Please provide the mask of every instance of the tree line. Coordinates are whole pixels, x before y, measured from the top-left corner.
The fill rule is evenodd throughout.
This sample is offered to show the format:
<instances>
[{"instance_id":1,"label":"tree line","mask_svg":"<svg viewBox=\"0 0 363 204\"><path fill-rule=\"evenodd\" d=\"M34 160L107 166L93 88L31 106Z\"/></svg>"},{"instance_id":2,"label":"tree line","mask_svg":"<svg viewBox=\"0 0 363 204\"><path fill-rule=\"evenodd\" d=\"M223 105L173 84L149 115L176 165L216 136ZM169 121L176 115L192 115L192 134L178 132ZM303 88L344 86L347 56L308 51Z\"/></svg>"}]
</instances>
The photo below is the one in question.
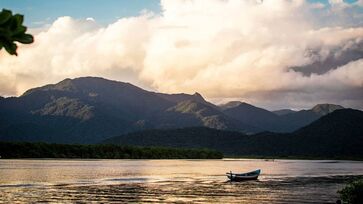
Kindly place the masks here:
<instances>
[{"instance_id":1,"label":"tree line","mask_svg":"<svg viewBox=\"0 0 363 204\"><path fill-rule=\"evenodd\" d=\"M70 158L93 159L219 159L223 158L223 154L217 151L206 149L193 149L179 148L157 147L147 147L127 146L108 144L81 145L79 144L56 144L40 143L18 142L0 142L0 155L2 159L19 158Z\"/></svg>"}]
</instances>

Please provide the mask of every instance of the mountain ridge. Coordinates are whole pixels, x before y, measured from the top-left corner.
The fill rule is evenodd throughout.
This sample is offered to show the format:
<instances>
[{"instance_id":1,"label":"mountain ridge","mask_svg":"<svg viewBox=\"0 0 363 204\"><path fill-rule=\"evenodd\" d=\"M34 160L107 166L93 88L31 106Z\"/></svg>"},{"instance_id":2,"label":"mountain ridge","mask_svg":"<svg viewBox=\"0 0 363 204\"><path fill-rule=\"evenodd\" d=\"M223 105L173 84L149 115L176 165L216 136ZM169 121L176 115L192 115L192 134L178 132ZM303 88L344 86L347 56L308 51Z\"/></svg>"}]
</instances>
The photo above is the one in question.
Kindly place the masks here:
<instances>
[{"instance_id":1,"label":"mountain ridge","mask_svg":"<svg viewBox=\"0 0 363 204\"><path fill-rule=\"evenodd\" d=\"M297 112L298 111L296 111L289 109L278 109L280 110L271 111L274 113L280 116L283 115L284 115Z\"/></svg>"},{"instance_id":2,"label":"mountain ridge","mask_svg":"<svg viewBox=\"0 0 363 204\"><path fill-rule=\"evenodd\" d=\"M267 110L242 102L233 102L222 108L207 101L199 93L189 94L182 93L178 94L167 94L148 91L128 83L120 82L99 77L81 77L73 79L66 79L54 84L50 84L28 90L18 97L0 98L0 140L20 141L25 138L29 141L59 142L66 143L93 143L98 142L106 138L141 130L157 128L179 128L195 126L202 126L219 129L239 131L249 134L265 131L287 132L295 130L306 125L323 116L319 111L324 113L334 110L339 106L314 107L316 111L306 110L280 116Z\"/></svg>"},{"instance_id":3,"label":"mountain ridge","mask_svg":"<svg viewBox=\"0 0 363 204\"><path fill-rule=\"evenodd\" d=\"M193 127L181 129L161 130L147 130L140 132L131 133L107 139L103 143L144 146L164 146L177 147L200 148L211 148L222 152L227 155L244 156L292 157L319 158L324 158L363 159L363 150L361 147L363 144L363 112L358 110L348 109L341 109L328 114L314 122L292 133L278 133L264 132L253 135L247 135L235 131L217 130L204 127Z\"/></svg>"},{"instance_id":4,"label":"mountain ridge","mask_svg":"<svg viewBox=\"0 0 363 204\"><path fill-rule=\"evenodd\" d=\"M199 124L215 128L232 129L243 131L243 125L234 125L234 120L229 118L223 113L216 109L214 105L208 102L198 93L192 95L186 94L166 94L147 91L128 83L113 81L98 77L83 77L72 79L66 79L55 84L51 84L29 90L19 97L4 98L0 104L0 140L17 140L26 134L29 141L38 141L74 143L93 143L108 137L124 133L151 128L171 128L188 126ZM190 100L195 101L197 110L192 110L198 114L185 113L170 109L178 104ZM40 134L49 135L49 141L42 136L36 136ZM203 115L206 110L211 114ZM36 127L45 127L42 134L41 128ZM33 131L31 123L35 127Z\"/></svg>"}]
</instances>

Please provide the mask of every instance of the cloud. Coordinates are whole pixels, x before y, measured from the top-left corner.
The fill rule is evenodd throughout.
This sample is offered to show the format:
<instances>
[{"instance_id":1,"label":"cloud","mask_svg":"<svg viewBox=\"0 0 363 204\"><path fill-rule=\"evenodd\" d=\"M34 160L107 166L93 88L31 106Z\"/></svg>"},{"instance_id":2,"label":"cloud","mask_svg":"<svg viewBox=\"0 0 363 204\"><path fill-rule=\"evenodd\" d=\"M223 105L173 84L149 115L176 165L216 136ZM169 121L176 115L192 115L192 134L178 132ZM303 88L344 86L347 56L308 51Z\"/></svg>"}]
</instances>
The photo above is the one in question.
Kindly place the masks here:
<instances>
[{"instance_id":1,"label":"cloud","mask_svg":"<svg viewBox=\"0 0 363 204\"><path fill-rule=\"evenodd\" d=\"M335 69L348 63L352 61L358 60L362 58L363 54L363 40L359 39L353 39L337 46L320 47L313 49L305 51L308 56L313 60L313 63L309 64L299 67L293 67L292 70L300 72L305 75L309 76L313 73L319 74L323 74L331 70Z\"/></svg>"},{"instance_id":2,"label":"cloud","mask_svg":"<svg viewBox=\"0 0 363 204\"><path fill-rule=\"evenodd\" d=\"M177 0L173 1L161 1L162 12L158 14L143 12L138 16L123 18L105 27L98 25L96 19L77 20L70 17L61 17L35 36L35 44L20 46L19 57L8 56L4 52L0 52L0 85L8 84L0 87L0 95L18 95L29 88L62 80L63 78L93 75L130 82L146 88L168 93L183 92L193 93L197 91L216 102L234 98L247 101L273 109L283 107L302 108L318 102L333 102L352 107L363 108L363 96L359 92L363 87L363 50L363 33L362 18L360 12L361 2L350 4L339 1L332 1L326 6L309 3L302 0L266 0L262 1L248 0L244 1L230 0ZM329 18L339 20L328 23Z\"/></svg>"}]
</instances>

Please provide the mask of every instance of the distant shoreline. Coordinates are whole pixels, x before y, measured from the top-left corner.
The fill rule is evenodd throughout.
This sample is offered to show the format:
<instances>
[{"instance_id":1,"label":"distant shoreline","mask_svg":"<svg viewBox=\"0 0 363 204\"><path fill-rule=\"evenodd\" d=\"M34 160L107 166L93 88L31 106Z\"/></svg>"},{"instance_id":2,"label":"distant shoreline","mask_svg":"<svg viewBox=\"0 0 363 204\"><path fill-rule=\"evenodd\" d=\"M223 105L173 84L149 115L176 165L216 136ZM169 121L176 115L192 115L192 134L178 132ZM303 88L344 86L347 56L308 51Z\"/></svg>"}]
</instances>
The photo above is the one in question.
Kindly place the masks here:
<instances>
[{"instance_id":1,"label":"distant shoreline","mask_svg":"<svg viewBox=\"0 0 363 204\"><path fill-rule=\"evenodd\" d=\"M269 161L274 161L275 159L284 160L328 160L351 161L363 161L363 157L356 157L346 156L334 157L295 155L284 156L258 155L223 155L221 152L214 150L199 148L185 148L163 147L145 147L124 145L104 144L59 144L20 142L0 142L0 159L30 159L50 160L54 159L61 160L96 160L103 159L107 160L116 159L131 159L152 160L185 159L189 160L193 159L197 160L212 159L257 159Z\"/></svg>"},{"instance_id":2,"label":"distant shoreline","mask_svg":"<svg viewBox=\"0 0 363 204\"><path fill-rule=\"evenodd\" d=\"M363 159L352 159L344 158L340 159L334 158L312 158L290 157L276 157L272 158L262 157L229 157L219 158L213 159L215 158L196 159L180 158L172 159L174 158L168 159L169 158L163 159L159 159L155 158L151 159L144 158L138 159L114 158L31 158L27 157L29 158L0 158L0 160L46 160L44 161L51 160L61 160L84 161L89 161L110 160L123 160L127 161L132 160L191 160L195 161L202 160L226 160L224 161L232 160L230 161L237 160L263 160L271 162L273 162L276 160L297 160L318 161L348 161L359 162L363 162Z\"/></svg>"},{"instance_id":3,"label":"distant shoreline","mask_svg":"<svg viewBox=\"0 0 363 204\"><path fill-rule=\"evenodd\" d=\"M0 155L2 159L219 159L223 158L223 153L214 150L204 149L171 148L167 147L145 147L127 146L108 144L94 144L90 145L80 144L55 144L41 143L19 142L0 142Z\"/></svg>"},{"instance_id":4,"label":"distant shoreline","mask_svg":"<svg viewBox=\"0 0 363 204\"><path fill-rule=\"evenodd\" d=\"M363 161L363 158L345 157L330 157L332 158L327 157L323 157L305 156L254 156L256 155L250 156L235 156L227 155L224 159L252 159L271 160L327 160L352 161Z\"/></svg>"},{"instance_id":5,"label":"distant shoreline","mask_svg":"<svg viewBox=\"0 0 363 204\"><path fill-rule=\"evenodd\" d=\"M123 160L127 161L134 160L186 160L191 161L208 160L223 160L227 158L213 159L207 159L209 158L203 159L185 159L181 158L173 159L123 159L111 158L107 159L99 158L101 159L85 158L0 158L0 160L42 160L46 161L51 160L59 160L64 161L68 160L77 161L91 161L110 160Z\"/></svg>"}]
</instances>

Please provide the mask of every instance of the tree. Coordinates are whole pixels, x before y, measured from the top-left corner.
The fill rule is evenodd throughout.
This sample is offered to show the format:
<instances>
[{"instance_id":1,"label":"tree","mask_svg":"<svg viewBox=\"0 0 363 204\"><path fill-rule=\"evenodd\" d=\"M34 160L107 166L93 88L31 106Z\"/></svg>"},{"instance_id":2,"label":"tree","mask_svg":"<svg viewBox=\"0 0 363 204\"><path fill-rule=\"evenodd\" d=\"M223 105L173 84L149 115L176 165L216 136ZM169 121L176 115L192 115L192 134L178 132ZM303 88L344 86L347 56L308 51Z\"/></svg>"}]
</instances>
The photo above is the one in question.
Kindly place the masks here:
<instances>
[{"instance_id":1,"label":"tree","mask_svg":"<svg viewBox=\"0 0 363 204\"><path fill-rule=\"evenodd\" d=\"M26 28L23 24L23 19L24 19L23 15L17 14L13 15L11 11L9 10L3 9L0 13L0 51L3 47L9 54L13 55L17 55L17 46L15 42L17 42L25 44L29 44L33 42L33 36L29 34L26 33L27 27Z\"/></svg>"},{"instance_id":2,"label":"tree","mask_svg":"<svg viewBox=\"0 0 363 204\"><path fill-rule=\"evenodd\" d=\"M343 201L343 203L352 204L359 204L363 203L363 180L358 180L349 184L341 190L337 192L340 194L340 197Z\"/></svg>"}]
</instances>

